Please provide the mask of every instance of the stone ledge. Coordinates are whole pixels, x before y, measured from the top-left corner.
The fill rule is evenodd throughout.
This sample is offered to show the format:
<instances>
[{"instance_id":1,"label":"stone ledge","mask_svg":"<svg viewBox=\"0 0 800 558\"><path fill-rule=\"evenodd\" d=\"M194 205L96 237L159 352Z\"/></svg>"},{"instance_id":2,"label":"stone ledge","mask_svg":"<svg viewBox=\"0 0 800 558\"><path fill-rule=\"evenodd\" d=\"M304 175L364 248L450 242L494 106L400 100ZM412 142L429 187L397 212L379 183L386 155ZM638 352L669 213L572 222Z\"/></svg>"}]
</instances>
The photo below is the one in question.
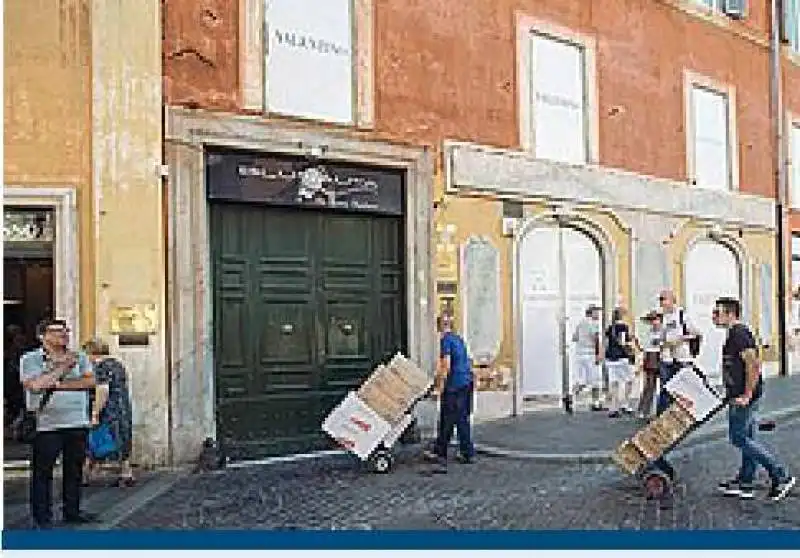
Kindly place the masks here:
<instances>
[{"instance_id":1,"label":"stone ledge","mask_svg":"<svg viewBox=\"0 0 800 558\"><path fill-rule=\"evenodd\" d=\"M774 200L753 195L693 187L677 181L645 176L625 171L589 165L571 165L539 160L524 152L504 149L499 149L460 142L445 142L446 182L448 191L455 193L462 189L481 192L509 195L625 210L629 210L727 223L732 225L772 230L776 229Z\"/></svg>"}]
</instances>

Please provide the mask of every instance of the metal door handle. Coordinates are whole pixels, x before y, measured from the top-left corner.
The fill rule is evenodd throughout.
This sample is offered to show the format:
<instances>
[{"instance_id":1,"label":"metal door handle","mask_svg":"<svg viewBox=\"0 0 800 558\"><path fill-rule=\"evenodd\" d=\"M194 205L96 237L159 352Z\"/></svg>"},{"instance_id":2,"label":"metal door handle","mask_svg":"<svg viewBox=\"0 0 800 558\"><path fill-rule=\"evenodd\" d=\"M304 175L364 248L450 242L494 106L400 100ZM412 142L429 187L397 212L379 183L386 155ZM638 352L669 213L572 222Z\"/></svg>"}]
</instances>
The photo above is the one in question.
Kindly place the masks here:
<instances>
[{"instance_id":1,"label":"metal door handle","mask_svg":"<svg viewBox=\"0 0 800 558\"><path fill-rule=\"evenodd\" d=\"M288 335L293 333L295 327L291 324L283 324L281 327L281 331L284 335Z\"/></svg>"}]
</instances>

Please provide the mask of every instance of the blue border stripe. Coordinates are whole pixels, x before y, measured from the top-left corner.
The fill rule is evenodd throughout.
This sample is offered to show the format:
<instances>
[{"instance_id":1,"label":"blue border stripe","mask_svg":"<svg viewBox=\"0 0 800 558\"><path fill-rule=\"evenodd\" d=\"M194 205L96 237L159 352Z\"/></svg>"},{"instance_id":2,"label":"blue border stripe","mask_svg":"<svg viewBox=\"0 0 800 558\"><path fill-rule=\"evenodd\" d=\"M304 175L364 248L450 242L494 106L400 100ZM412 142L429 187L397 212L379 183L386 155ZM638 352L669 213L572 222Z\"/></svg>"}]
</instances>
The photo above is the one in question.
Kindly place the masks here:
<instances>
[{"instance_id":1,"label":"blue border stripe","mask_svg":"<svg viewBox=\"0 0 800 558\"><path fill-rule=\"evenodd\" d=\"M800 549L800 531L611 531L325 531L56 531L47 532L35 531L4 531L2 541L3 549L229 549L236 550L259 549L577 549L790 549Z\"/></svg>"}]
</instances>

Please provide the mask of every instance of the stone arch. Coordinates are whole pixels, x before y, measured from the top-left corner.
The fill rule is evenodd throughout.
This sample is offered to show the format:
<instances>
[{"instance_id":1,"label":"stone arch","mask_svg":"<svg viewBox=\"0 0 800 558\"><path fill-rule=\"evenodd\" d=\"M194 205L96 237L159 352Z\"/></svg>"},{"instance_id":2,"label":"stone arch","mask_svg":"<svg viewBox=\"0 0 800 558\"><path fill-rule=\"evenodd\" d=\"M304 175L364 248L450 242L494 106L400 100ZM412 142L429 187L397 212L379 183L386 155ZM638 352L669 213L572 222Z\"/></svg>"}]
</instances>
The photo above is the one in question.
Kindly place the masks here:
<instances>
[{"instance_id":1,"label":"stone arch","mask_svg":"<svg viewBox=\"0 0 800 558\"><path fill-rule=\"evenodd\" d=\"M718 377L721 373L721 347L725 337L724 333L716 328L711 321L711 310L714 297L726 294L735 294L743 304L743 316L745 320L749 319L750 308L748 262L748 255L745 246L734 236L723 232L711 230L701 232L693 236L686 245L682 260L682 304L691 318L704 335L700 354L697 359L697 364L710 376ZM724 273L704 273L703 269L698 269L694 266L701 265L699 258L711 256L716 249L725 251L718 254L728 254L735 268L735 284L727 282L732 278ZM712 252L695 255L695 250L702 249L708 250L704 246L710 248ZM702 284L709 279L712 283L710 287ZM733 290L734 292L721 292L724 290Z\"/></svg>"},{"instance_id":2,"label":"stone arch","mask_svg":"<svg viewBox=\"0 0 800 558\"><path fill-rule=\"evenodd\" d=\"M512 285L513 331L515 371L513 377L514 402L513 414L521 414L523 406L522 376L523 372L523 318L521 304L523 294L522 289L522 245L526 238L535 231L545 228L570 228L585 235L597 248L601 265L602 304L607 317L616 303L619 286L618 251L611 235L601 224L590 217L577 212L555 209L550 211L524 219L514 234L512 249L512 264L513 276Z\"/></svg>"}]
</instances>

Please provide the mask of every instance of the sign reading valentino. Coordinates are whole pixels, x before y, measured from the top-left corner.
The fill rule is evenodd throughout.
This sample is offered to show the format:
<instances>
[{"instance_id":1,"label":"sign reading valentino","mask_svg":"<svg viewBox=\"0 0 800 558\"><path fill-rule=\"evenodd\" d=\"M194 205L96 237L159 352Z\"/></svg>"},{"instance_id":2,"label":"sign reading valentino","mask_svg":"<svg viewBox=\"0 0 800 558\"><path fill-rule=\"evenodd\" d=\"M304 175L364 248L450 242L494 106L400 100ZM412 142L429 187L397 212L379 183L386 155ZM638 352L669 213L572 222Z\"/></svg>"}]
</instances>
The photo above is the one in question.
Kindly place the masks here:
<instances>
[{"instance_id":1,"label":"sign reading valentino","mask_svg":"<svg viewBox=\"0 0 800 558\"><path fill-rule=\"evenodd\" d=\"M208 183L208 194L211 199L268 204L272 205L314 207L396 215L403 215L403 171L360 166L325 161L309 161L299 157L265 154L228 150L215 150L207 152L206 163L206 175Z\"/></svg>"},{"instance_id":2,"label":"sign reading valentino","mask_svg":"<svg viewBox=\"0 0 800 558\"><path fill-rule=\"evenodd\" d=\"M266 85L268 110L277 113L340 123L351 123L353 119L353 68L354 44L352 0L265 0L267 28Z\"/></svg>"}]
</instances>

